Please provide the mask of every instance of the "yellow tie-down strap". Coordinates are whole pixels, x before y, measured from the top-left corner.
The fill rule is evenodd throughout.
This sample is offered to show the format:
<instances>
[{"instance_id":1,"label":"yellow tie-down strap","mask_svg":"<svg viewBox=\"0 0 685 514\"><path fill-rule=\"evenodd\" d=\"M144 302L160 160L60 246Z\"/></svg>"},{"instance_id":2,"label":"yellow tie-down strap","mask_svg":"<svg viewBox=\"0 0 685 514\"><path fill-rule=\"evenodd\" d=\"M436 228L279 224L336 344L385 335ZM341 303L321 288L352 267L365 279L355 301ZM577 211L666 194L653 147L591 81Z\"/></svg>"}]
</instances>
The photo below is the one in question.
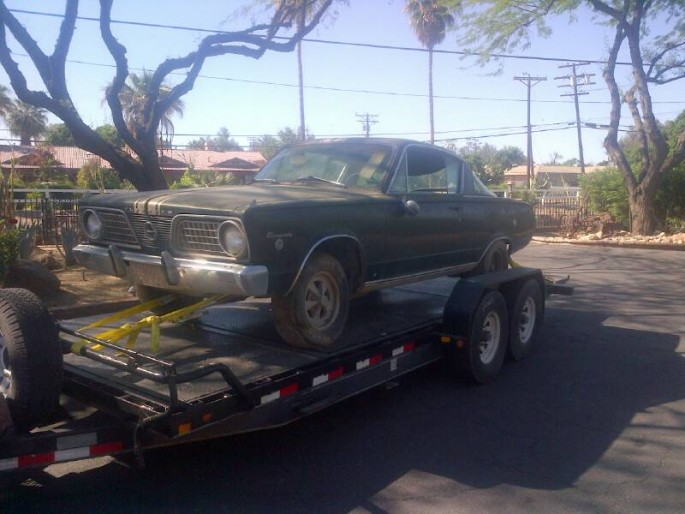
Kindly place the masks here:
<instances>
[{"instance_id":1,"label":"yellow tie-down strap","mask_svg":"<svg viewBox=\"0 0 685 514\"><path fill-rule=\"evenodd\" d=\"M141 331L149 327L150 331L151 351L157 353L160 348L160 324L165 323L176 323L188 320L200 310L212 305L223 301L228 297L224 295L217 295L200 300L196 303L170 312L162 315L149 315L137 321L125 323L117 328L111 328L99 333L93 337L109 343L115 343L123 338L127 338L126 345L127 350L133 348ZM90 330L126 320L147 311L167 304L177 298L173 295L166 295L123 310L98 320L76 331L77 333L82 334ZM104 346L84 341L79 341L72 344L72 352L78 353L84 345L91 345L92 350L102 350Z\"/></svg>"}]
</instances>

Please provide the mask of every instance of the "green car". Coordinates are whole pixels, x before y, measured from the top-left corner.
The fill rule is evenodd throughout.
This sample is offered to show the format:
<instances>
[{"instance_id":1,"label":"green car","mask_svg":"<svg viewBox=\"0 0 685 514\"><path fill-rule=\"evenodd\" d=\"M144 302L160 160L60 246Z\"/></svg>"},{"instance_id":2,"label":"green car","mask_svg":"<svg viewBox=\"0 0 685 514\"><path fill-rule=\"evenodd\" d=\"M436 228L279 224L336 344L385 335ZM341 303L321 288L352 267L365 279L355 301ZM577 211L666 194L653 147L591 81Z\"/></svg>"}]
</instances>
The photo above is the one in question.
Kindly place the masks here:
<instances>
[{"instance_id":1,"label":"green car","mask_svg":"<svg viewBox=\"0 0 685 514\"><path fill-rule=\"evenodd\" d=\"M75 247L76 258L84 265L104 273L129 279L143 301L168 291L194 298L222 293L236 299L270 296L277 330L285 342L298 347L327 348L335 344L345 328L350 298L378 289L448 275L472 274L507 268L510 254L529 244L535 224L532 208L524 202L495 197L477 178L466 163L445 149L409 140L358 138L307 143L284 148L246 185L185 190L93 195L81 200L79 223L88 242Z\"/></svg>"}]
</instances>

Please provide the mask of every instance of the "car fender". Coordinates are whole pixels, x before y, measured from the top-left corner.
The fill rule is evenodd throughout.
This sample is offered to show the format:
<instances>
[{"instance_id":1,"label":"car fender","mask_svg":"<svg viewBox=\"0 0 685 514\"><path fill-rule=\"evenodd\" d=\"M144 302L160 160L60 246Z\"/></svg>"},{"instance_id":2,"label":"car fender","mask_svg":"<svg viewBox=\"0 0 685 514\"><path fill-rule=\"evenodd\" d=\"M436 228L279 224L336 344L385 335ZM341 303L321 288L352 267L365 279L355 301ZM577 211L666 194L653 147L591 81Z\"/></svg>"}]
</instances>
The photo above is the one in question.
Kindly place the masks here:
<instances>
[{"instance_id":1,"label":"car fender","mask_svg":"<svg viewBox=\"0 0 685 514\"><path fill-rule=\"evenodd\" d=\"M339 233L337 234L330 234L319 238L313 243L304 257L300 265L285 294L286 295L290 293L302 273L305 266L315 252L339 240L346 240L353 243L357 257L358 257L360 266L360 277L363 277L366 264L362 244L354 234Z\"/></svg>"},{"instance_id":2,"label":"car fender","mask_svg":"<svg viewBox=\"0 0 685 514\"><path fill-rule=\"evenodd\" d=\"M505 243L509 248L512 244L510 238L504 235L498 235L492 238L490 242L484 250L481 255L478 261L479 265L483 261L490 251L493 246L500 241Z\"/></svg>"}]
</instances>

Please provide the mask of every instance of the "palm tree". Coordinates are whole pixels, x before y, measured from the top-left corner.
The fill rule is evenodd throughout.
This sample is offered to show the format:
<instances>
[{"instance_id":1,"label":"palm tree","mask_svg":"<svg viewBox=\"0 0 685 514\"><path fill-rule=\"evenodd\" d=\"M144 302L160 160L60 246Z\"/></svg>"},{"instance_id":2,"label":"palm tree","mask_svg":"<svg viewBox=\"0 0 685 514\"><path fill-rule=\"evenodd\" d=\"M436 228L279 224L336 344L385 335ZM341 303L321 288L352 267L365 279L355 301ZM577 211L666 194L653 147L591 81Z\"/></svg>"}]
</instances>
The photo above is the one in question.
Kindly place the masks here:
<instances>
[{"instance_id":1,"label":"palm tree","mask_svg":"<svg viewBox=\"0 0 685 514\"><path fill-rule=\"evenodd\" d=\"M419 40L429 53L429 102L430 124L430 142L434 144L434 118L433 95L433 50L435 46L443 41L447 30L454 25L454 18L447 7L438 0L407 0L405 6L405 12L409 15L411 24Z\"/></svg>"},{"instance_id":2,"label":"palm tree","mask_svg":"<svg viewBox=\"0 0 685 514\"><path fill-rule=\"evenodd\" d=\"M126 84L122 89L120 97L127 126L129 130L135 137L138 132L138 127L144 126L144 110L148 95L149 87L153 77L153 73L144 69L141 75L131 73L129 77L129 84ZM169 109L163 113L160 122L160 139L164 134L168 139L173 138L174 130L174 126L170 116L176 115L183 116L185 105L183 101L179 99L170 105ZM162 100L170 93L171 89L168 85L162 84L160 88L160 93L159 98Z\"/></svg>"},{"instance_id":3,"label":"palm tree","mask_svg":"<svg viewBox=\"0 0 685 514\"><path fill-rule=\"evenodd\" d=\"M6 116L13 104L13 101L8 94L8 89L5 85L0 85L0 117L4 118Z\"/></svg>"},{"instance_id":4,"label":"palm tree","mask_svg":"<svg viewBox=\"0 0 685 514\"><path fill-rule=\"evenodd\" d=\"M47 127L47 115L45 110L25 103L17 100L8 107L5 116L8 127L11 133L20 136L20 145L31 145L31 141L45 132Z\"/></svg>"}]
</instances>

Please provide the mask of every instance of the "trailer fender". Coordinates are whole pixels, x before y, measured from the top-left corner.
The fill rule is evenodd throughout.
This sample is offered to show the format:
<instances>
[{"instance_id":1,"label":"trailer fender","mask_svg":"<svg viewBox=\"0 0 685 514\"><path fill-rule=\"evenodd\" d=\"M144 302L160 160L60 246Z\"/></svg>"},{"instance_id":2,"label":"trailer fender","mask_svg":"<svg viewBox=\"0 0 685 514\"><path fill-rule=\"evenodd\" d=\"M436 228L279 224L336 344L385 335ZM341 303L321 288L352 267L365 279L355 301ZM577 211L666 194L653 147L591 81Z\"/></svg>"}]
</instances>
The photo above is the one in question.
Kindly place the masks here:
<instances>
[{"instance_id":1,"label":"trailer fender","mask_svg":"<svg viewBox=\"0 0 685 514\"><path fill-rule=\"evenodd\" d=\"M482 282L465 280L455 287L445 307L443 324L445 331L443 338L446 359L451 369L459 379L475 383L487 383L498 375L503 364L507 346L509 325L507 304L502 293Z\"/></svg>"}]
</instances>

